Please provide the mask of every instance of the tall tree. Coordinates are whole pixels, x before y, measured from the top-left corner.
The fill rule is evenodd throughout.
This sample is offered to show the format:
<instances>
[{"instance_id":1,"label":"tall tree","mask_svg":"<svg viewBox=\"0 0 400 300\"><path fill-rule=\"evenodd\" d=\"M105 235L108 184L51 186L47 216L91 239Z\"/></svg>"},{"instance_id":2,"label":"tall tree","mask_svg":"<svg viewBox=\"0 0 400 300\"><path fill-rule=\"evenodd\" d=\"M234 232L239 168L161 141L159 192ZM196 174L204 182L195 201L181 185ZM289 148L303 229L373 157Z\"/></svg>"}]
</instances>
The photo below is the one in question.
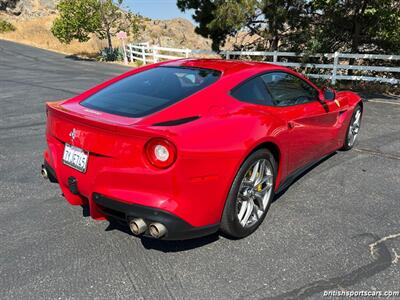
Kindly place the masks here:
<instances>
[{"instance_id":1,"label":"tall tree","mask_svg":"<svg viewBox=\"0 0 400 300\"><path fill-rule=\"evenodd\" d=\"M216 1L210 0L177 0L177 6L183 11L190 9L194 10L193 18L199 25L195 28L195 32L207 38L211 38L212 42L212 48L217 51L225 39L229 32L228 32L222 28L214 27L210 27L209 25L214 19L214 12L217 7Z\"/></svg>"},{"instance_id":2,"label":"tall tree","mask_svg":"<svg viewBox=\"0 0 400 300\"><path fill-rule=\"evenodd\" d=\"M297 48L299 44L303 43L309 38L307 28L310 21L309 15L311 7L308 0L178 0L177 5L182 10L194 9L193 19L199 24L195 31L203 36L213 39L213 50L219 50L229 36L234 36L238 34L253 36L253 42L249 45L245 45L245 47L262 48L272 50L276 50L280 48L288 49ZM236 45L240 47L244 45Z\"/></svg>"},{"instance_id":3,"label":"tall tree","mask_svg":"<svg viewBox=\"0 0 400 300\"><path fill-rule=\"evenodd\" d=\"M356 53L362 51L368 51L400 53L400 0L313 0L312 5L315 16L315 33L313 38L316 51L337 51L335 50L349 51Z\"/></svg>"},{"instance_id":4,"label":"tall tree","mask_svg":"<svg viewBox=\"0 0 400 300\"><path fill-rule=\"evenodd\" d=\"M112 0L62 0L58 5L59 17L56 18L52 26L51 30L54 36L64 43L69 43L75 39L81 42L88 41L93 33L101 39L107 39L108 47L112 49L112 36L122 30L126 31L130 34L136 34L140 29L140 25L141 21L138 15L122 9L123 0L114 1Z\"/></svg>"}]
</instances>

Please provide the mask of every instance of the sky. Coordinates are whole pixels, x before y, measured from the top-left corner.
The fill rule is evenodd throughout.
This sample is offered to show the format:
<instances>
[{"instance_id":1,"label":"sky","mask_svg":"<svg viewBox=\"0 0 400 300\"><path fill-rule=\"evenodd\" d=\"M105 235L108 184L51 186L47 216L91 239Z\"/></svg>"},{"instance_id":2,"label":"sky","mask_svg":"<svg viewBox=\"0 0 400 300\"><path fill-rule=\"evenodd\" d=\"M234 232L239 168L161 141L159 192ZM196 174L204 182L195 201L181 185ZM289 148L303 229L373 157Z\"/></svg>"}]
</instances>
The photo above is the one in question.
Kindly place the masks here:
<instances>
[{"instance_id":1,"label":"sky","mask_svg":"<svg viewBox=\"0 0 400 300\"><path fill-rule=\"evenodd\" d=\"M180 17L185 18L193 22L194 22L189 11L187 11L184 13L180 11L176 4L177 0L125 0L124 3L126 5L134 12L141 14L143 16L148 17L152 19L170 19Z\"/></svg>"}]
</instances>

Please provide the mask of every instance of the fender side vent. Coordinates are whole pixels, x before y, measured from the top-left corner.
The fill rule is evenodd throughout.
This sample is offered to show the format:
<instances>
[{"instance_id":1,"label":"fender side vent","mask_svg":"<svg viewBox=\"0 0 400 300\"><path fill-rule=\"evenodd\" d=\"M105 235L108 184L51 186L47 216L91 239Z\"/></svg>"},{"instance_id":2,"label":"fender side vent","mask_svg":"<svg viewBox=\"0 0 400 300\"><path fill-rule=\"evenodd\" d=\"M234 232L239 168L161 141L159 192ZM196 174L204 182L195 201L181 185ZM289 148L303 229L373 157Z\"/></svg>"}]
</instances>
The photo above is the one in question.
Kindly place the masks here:
<instances>
[{"instance_id":1,"label":"fender side vent","mask_svg":"<svg viewBox=\"0 0 400 300\"><path fill-rule=\"evenodd\" d=\"M153 124L152 126L174 126L183 124L191 122L196 120L200 118L199 116L192 116L194 117L190 117L179 119L166 121Z\"/></svg>"}]
</instances>

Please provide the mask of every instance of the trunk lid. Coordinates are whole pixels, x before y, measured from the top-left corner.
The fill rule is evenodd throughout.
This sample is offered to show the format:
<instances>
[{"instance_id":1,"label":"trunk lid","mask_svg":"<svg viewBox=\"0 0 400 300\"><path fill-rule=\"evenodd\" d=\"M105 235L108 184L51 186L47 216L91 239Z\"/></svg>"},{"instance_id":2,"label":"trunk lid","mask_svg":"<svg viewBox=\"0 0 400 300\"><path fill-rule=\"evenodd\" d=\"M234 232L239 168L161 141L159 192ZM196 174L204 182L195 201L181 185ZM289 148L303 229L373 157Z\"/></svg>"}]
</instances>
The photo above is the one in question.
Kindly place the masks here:
<instances>
[{"instance_id":1,"label":"trunk lid","mask_svg":"<svg viewBox=\"0 0 400 300\"><path fill-rule=\"evenodd\" d=\"M156 130L148 128L144 126L134 125L142 119L138 118L130 118L112 115L102 112L93 111L87 108L80 106L79 103L71 103L54 102L46 104L47 120L47 133L56 138L59 142L69 144L87 151L92 155L123 158L123 157L130 156L135 152L140 152L144 144L148 139L156 134Z\"/></svg>"}]
</instances>

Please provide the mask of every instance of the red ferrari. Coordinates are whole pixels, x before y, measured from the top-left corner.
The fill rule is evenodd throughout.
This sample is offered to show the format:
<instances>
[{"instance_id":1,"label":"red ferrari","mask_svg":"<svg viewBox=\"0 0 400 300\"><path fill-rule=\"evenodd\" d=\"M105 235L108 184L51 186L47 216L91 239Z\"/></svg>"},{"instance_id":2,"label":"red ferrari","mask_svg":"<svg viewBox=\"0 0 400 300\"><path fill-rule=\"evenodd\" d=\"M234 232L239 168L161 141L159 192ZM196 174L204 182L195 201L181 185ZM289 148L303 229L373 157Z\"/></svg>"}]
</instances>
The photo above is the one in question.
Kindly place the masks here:
<instances>
[{"instance_id":1,"label":"red ferrari","mask_svg":"<svg viewBox=\"0 0 400 300\"><path fill-rule=\"evenodd\" d=\"M336 92L329 88L320 89L304 77L287 68L266 63L204 59L184 59L154 64L135 69L68 100L46 103L47 127L46 135L48 146L44 153L43 176L53 182L58 182L65 197L72 205L89 205L91 216L96 219L116 219L127 223L134 234L166 239L187 239L211 234L219 230L234 238L241 238L253 233L265 217L274 195L288 187L295 177L324 157L339 149L350 150L356 141L359 131L363 109L361 97L352 92Z\"/></svg>"}]
</instances>

